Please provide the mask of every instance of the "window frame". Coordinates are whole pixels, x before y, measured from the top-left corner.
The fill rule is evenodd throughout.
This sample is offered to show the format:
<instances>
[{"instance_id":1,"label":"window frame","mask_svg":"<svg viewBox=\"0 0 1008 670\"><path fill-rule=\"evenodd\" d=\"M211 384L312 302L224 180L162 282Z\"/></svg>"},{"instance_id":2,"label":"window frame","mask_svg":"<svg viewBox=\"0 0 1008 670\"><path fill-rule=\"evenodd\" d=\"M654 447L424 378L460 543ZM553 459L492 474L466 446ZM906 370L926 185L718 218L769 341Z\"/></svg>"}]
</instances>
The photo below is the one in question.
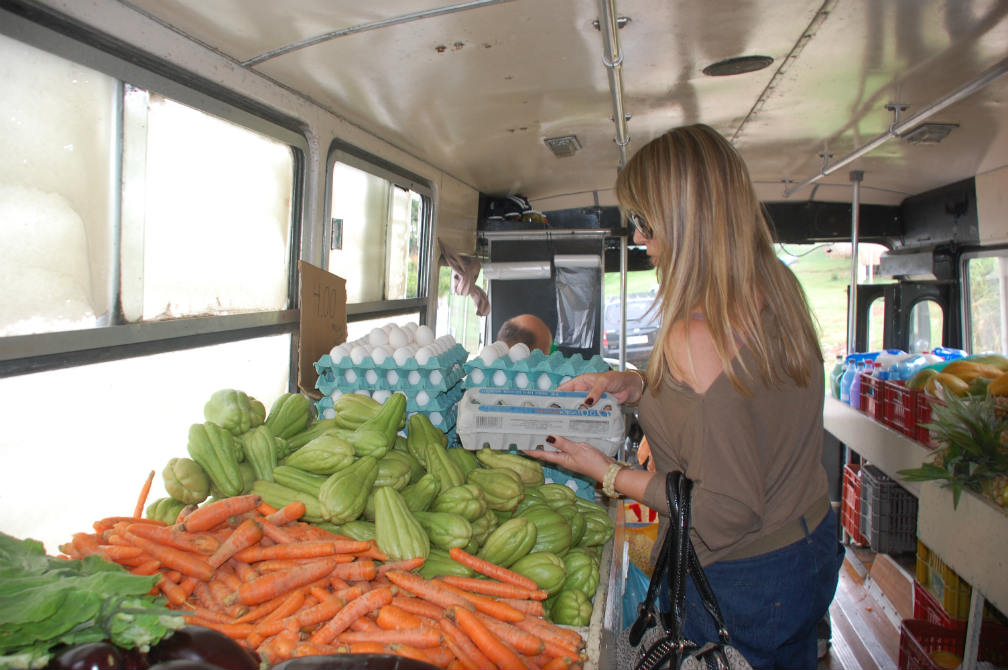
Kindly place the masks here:
<instances>
[{"instance_id":1,"label":"window frame","mask_svg":"<svg viewBox=\"0 0 1008 670\"><path fill-rule=\"evenodd\" d=\"M436 323L437 288L432 289L432 279L437 277L436 261L432 254L435 237L434 229L436 202L434 188L430 181L414 173L394 165L383 159L336 138L330 145L326 162L324 211L321 242L323 267L328 267L332 234L331 218L332 212L333 170L336 163L341 163L386 180L395 186L418 193L426 204L421 225L418 277L418 297L405 299L373 301L347 304L347 321L351 322L418 313L420 325Z\"/></svg>"},{"instance_id":2,"label":"window frame","mask_svg":"<svg viewBox=\"0 0 1008 670\"><path fill-rule=\"evenodd\" d=\"M959 257L959 268L958 275L960 287L961 313L961 326L964 349L967 344L972 349L973 339L971 313L970 307L972 303L968 270L969 261L974 259L1001 256L1008 257L1008 244L1000 244L986 247L963 251ZM1008 306L1003 307L1008 311Z\"/></svg>"},{"instance_id":3,"label":"window frame","mask_svg":"<svg viewBox=\"0 0 1008 670\"><path fill-rule=\"evenodd\" d=\"M152 57L108 35L43 9L24 7L0 8L0 34L117 79L120 91L125 83L160 94L173 100L291 146L294 170L286 305L284 309L252 313L204 317L186 317L164 322L119 323L87 329L0 337L0 378L211 345L287 333L296 334L299 326L297 261L301 256L302 224L305 196L305 168L309 145L302 123L279 114L220 85ZM296 336L290 361L292 385L297 379ZM121 155L121 123L119 119L117 152ZM118 267L113 271L113 281L118 281ZM121 201L121 191L116 198L117 211ZM116 299L120 288L114 285Z\"/></svg>"}]
</instances>

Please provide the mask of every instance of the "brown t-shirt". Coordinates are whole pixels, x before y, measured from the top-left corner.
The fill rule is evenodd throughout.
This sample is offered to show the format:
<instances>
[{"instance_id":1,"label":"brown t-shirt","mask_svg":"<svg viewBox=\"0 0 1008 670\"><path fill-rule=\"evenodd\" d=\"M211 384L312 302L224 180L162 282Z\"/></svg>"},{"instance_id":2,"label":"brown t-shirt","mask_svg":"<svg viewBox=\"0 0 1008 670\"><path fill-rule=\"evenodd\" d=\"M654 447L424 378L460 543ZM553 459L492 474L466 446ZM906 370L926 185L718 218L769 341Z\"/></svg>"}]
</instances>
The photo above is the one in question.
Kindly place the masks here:
<instances>
[{"instance_id":1,"label":"brown t-shirt","mask_svg":"<svg viewBox=\"0 0 1008 670\"><path fill-rule=\"evenodd\" d=\"M827 494L827 477L822 463L824 375L814 373L811 385L799 388L789 377L777 387L766 385L759 377L758 367L748 349L740 352L753 377L739 371L752 396L741 395L723 372L703 395L667 375L658 395L647 392L639 405L639 420L648 439L658 474L647 487L643 502L660 514L659 538L663 536L668 520L664 473L679 470L694 482L692 502L693 540L702 565L710 564L799 518L814 503ZM763 324L768 338L782 337L775 317L764 309Z\"/></svg>"}]
</instances>

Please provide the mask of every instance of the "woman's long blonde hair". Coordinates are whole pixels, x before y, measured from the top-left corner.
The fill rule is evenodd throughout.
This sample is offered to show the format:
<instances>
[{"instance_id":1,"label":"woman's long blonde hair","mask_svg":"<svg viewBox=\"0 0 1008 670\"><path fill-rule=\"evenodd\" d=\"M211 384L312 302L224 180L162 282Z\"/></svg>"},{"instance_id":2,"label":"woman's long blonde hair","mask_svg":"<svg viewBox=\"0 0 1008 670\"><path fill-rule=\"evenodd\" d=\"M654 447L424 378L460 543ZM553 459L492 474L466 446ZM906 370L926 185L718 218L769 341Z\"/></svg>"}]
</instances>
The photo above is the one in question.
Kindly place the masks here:
<instances>
[{"instance_id":1,"label":"woman's long blonde hair","mask_svg":"<svg viewBox=\"0 0 1008 670\"><path fill-rule=\"evenodd\" d=\"M807 386L815 374L823 375L821 350L806 296L795 275L775 256L772 233L741 157L726 139L709 126L698 124L673 129L640 148L618 175L616 190L621 210L638 214L650 225L659 252L655 260L659 284L656 306L662 319L658 342L666 343L673 324L686 322L698 310L706 321L726 373L740 393L752 393L740 377L739 368L773 386L790 377L801 386ZM656 393L667 370L682 380L684 376L663 346L651 356L647 369L650 386ZM782 337L769 339L762 326L761 309L768 309L777 317ZM737 356L740 344L750 349L760 370L748 371Z\"/></svg>"}]
</instances>

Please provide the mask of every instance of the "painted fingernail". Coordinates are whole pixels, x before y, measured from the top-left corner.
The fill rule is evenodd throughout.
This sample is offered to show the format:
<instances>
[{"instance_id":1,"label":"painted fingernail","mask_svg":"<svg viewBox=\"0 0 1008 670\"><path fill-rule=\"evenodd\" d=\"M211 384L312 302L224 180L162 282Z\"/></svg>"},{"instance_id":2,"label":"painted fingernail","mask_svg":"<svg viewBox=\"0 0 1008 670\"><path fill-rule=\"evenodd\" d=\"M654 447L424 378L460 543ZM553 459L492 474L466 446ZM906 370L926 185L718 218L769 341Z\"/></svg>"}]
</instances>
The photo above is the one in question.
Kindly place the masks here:
<instances>
[{"instance_id":1,"label":"painted fingernail","mask_svg":"<svg viewBox=\"0 0 1008 670\"><path fill-rule=\"evenodd\" d=\"M594 399L590 397L586 398L586 399L584 404L590 407L595 403Z\"/></svg>"},{"instance_id":2,"label":"painted fingernail","mask_svg":"<svg viewBox=\"0 0 1008 670\"><path fill-rule=\"evenodd\" d=\"M556 442L556 438L554 436L550 435L545 438L548 443L552 444Z\"/></svg>"}]
</instances>

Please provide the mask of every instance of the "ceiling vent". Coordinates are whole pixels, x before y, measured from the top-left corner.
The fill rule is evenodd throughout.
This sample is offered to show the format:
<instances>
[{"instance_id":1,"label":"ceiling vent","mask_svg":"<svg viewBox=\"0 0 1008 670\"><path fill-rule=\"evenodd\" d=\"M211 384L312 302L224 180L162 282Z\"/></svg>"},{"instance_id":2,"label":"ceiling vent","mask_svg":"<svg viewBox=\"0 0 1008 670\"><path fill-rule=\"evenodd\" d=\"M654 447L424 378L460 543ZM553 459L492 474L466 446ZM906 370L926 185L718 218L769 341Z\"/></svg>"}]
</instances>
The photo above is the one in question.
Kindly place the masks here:
<instances>
[{"instance_id":1,"label":"ceiling vent","mask_svg":"<svg viewBox=\"0 0 1008 670\"><path fill-rule=\"evenodd\" d=\"M748 56L741 56L722 60L707 66L701 71L708 76L732 76L757 71L765 68L773 63L773 58L767 56L757 55L750 55Z\"/></svg>"},{"instance_id":2,"label":"ceiling vent","mask_svg":"<svg viewBox=\"0 0 1008 670\"><path fill-rule=\"evenodd\" d=\"M927 122L919 125L908 131L902 135L902 139L911 144L936 144L940 142L953 130L960 126L954 123L939 123Z\"/></svg>"},{"instance_id":3,"label":"ceiling vent","mask_svg":"<svg viewBox=\"0 0 1008 670\"><path fill-rule=\"evenodd\" d=\"M568 157L573 155L582 147L576 135L567 135L549 138L545 138L544 142L558 158Z\"/></svg>"}]
</instances>

